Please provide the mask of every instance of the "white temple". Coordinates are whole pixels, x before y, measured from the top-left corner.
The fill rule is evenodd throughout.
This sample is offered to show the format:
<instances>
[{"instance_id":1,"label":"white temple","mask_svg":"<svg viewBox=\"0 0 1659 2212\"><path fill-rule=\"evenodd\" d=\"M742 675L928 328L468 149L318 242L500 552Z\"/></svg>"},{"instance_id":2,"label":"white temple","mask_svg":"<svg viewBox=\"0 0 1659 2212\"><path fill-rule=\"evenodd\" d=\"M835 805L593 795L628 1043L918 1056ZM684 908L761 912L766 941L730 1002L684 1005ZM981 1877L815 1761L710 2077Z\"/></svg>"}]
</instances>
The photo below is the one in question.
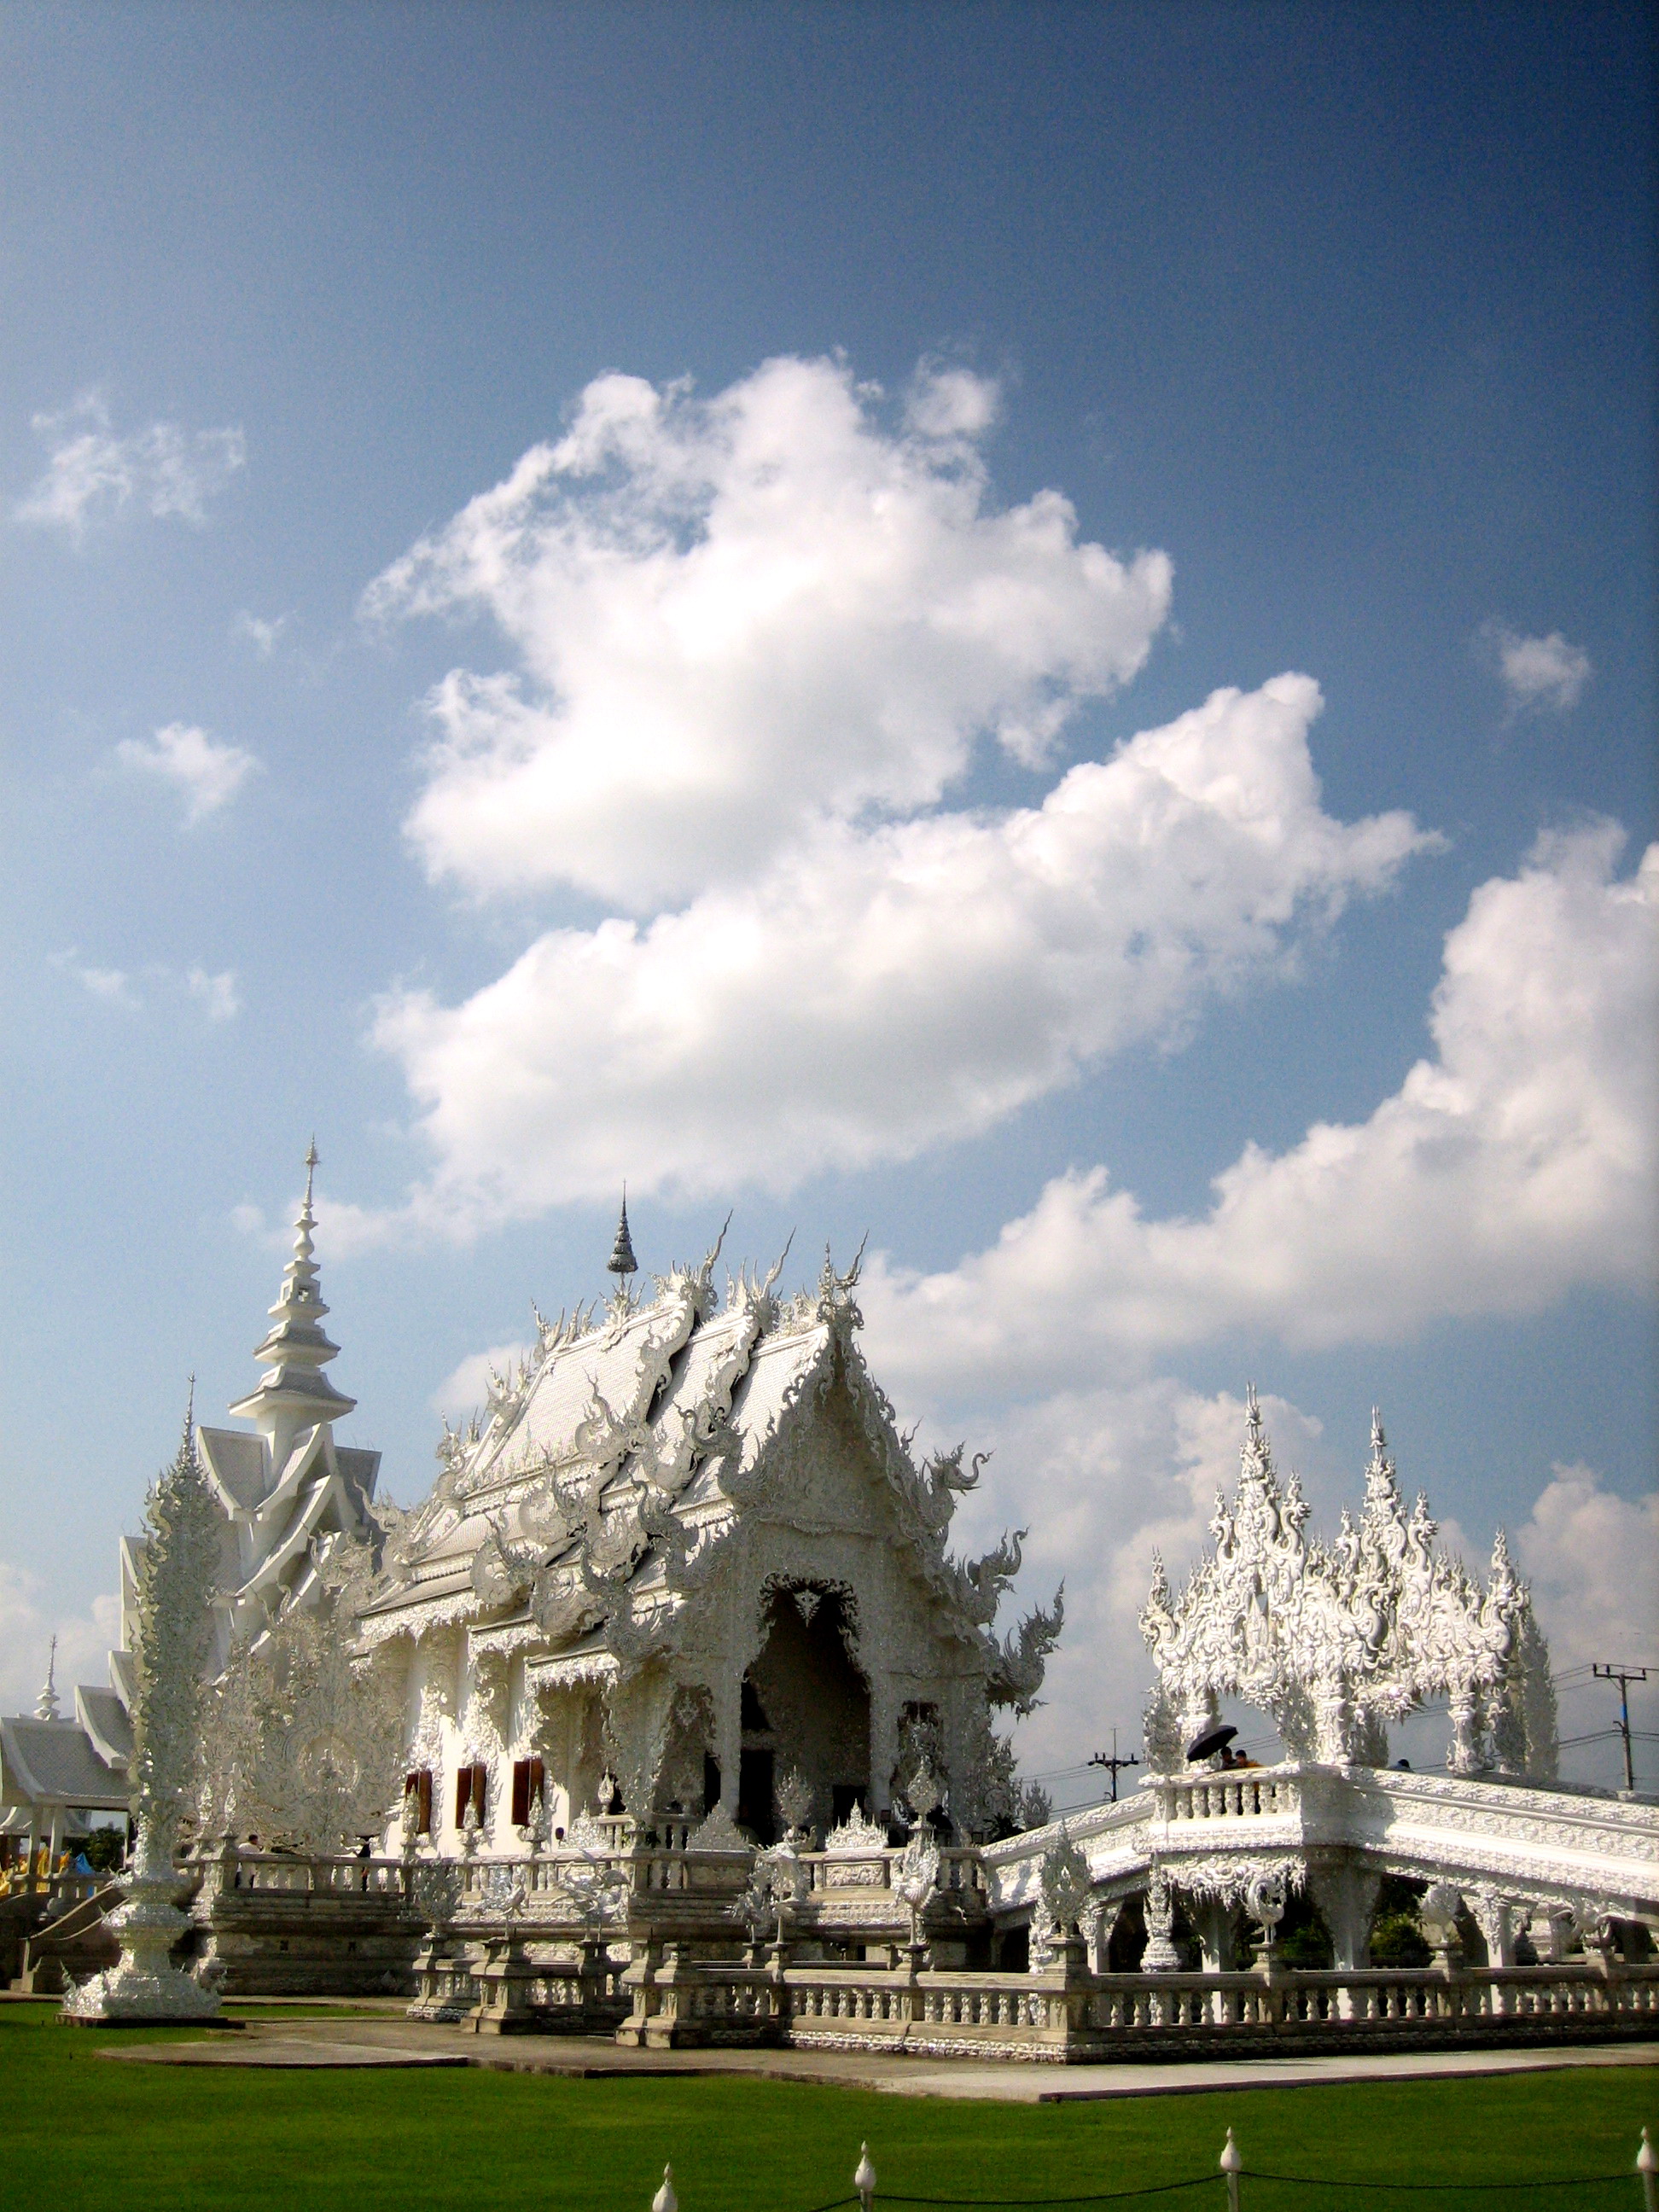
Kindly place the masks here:
<instances>
[{"instance_id":1,"label":"white temple","mask_svg":"<svg viewBox=\"0 0 1659 2212\"><path fill-rule=\"evenodd\" d=\"M1203 2049L1273 2038L1632 2032L1659 2009L1659 1808L1559 1784L1547 1651L1499 1533L1484 1581L1440 1549L1425 1498L1407 1509L1377 1419L1358 1513L1319 1540L1295 1476L1280 1476L1252 1392L1237 1481L1210 1523L1213 1544L1177 1591L1158 1561L1140 1623L1156 1674L1136 1793L1026 1830L1000 1715L1030 1711L1063 1622L1060 1595L999 1637L995 1616L1020 1564L1022 1531L970 1562L946 1548L957 1499L978 1480L959 1449L918 1464L858 1346L857 1263L787 1298L775 1289L784 1262L714 1287L720 1246L641 1292L624 1206L606 1303L546 1324L516 1375L492 1379L487 1418L442 1439L436 1486L408 1516L375 1501L380 1455L336 1443L333 1425L355 1406L333 1383L314 1246L313 1147L293 1249L237 1428L201 1430L198 1458L220 1524L205 1736L189 1859L192 1971L241 1992L402 1990L417 2019L607 2031L638 2044L763 2039L1065 2060L1116 2055L1153 2035ZM123 1544L123 1638L106 1692L81 1688L66 1721L50 1680L36 1717L0 1720L0 1821L55 1847L131 1788L134 1607L143 1547ZM42 1929L33 1873L19 1907L40 1968L97 1964L104 1892ZM1377 1966L1369 1948L1384 1883L1417 1898L1431 1968ZM1443 1702L1450 1729L1443 1773L1389 1766L1390 1725ZM1322 1929L1330 1966L1284 1981L1274 1932L1297 1898ZM1226 1749L1223 1698L1267 1714L1283 1754L1260 1767Z\"/></svg>"},{"instance_id":2,"label":"white temple","mask_svg":"<svg viewBox=\"0 0 1659 2212\"><path fill-rule=\"evenodd\" d=\"M483 1432L445 1438L439 1484L389 1547L386 1579L361 1616L362 1640L402 1669L422 1822L440 1847L455 1848L469 1816L486 1842L514 1843L538 1795L550 1827L562 1832L586 1807L700 1821L713 1814L769 1844L786 1772L799 1798L795 1816L826 1830L860 1807L878 1824L924 1760L951 1794L952 1818L967 1832L995 1828L1007 1762L991 1735L993 1709L1030 1706L1061 1621L1059 1602L999 1642L990 1625L1020 1559L1018 1537L965 1565L945 1548L957 1496L976 1480L955 1452L916 1467L856 1346L855 1276L825 1265L817 1292L780 1300L775 1280L739 1274L722 1304L713 1285L719 1246L697 1267L673 1268L643 1300L623 1286L604 1309L541 1328L538 1350L514 1381L496 1383ZM633 1273L625 1212L612 1264Z\"/></svg>"}]
</instances>

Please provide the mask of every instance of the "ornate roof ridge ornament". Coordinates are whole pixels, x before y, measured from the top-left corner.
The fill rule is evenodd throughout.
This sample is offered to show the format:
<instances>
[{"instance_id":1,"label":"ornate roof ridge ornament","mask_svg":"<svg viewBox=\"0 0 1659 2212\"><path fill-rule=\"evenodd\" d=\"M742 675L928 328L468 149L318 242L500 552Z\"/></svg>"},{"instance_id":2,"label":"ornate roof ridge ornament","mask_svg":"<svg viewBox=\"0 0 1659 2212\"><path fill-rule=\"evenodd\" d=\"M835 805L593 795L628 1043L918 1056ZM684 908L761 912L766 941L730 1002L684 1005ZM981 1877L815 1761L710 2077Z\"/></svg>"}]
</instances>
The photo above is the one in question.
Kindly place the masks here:
<instances>
[{"instance_id":1,"label":"ornate roof ridge ornament","mask_svg":"<svg viewBox=\"0 0 1659 2212\"><path fill-rule=\"evenodd\" d=\"M861 1239L850 1267L843 1273L836 1272L830 1246L826 1243L823 1267L820 1276L816 1318L842 1333L863 1328L863 1316L852 1295L859 1281L868 1234Z\"/></svg>"},{"instance_id":2,"label":"ornate roof ridge ornament","mask_svg":"<svg viewBox=\"0 0 1659 2212\"><path fill-rule=\"evenodd\" d=\"M752 1273L749 1263L744 1261L734 1279L728 1270L726 1306L728 1312L741 1307L758 1321L758 1335L765 1335L776 1327L781 1306L774 1291L792 1247L795 1231L793 1227L781 1252L763 1279Z\"/></svg>"}]
</instances>

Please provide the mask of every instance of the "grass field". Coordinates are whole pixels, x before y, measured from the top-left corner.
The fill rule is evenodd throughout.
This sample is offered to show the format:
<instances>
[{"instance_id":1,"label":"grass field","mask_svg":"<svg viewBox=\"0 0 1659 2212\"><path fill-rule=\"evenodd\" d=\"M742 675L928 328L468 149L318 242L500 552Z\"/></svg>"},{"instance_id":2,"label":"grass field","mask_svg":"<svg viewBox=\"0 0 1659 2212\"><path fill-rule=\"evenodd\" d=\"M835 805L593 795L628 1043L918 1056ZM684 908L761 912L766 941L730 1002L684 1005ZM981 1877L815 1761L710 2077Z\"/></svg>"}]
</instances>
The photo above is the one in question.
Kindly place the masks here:
<instances>
[{"instance_id":1,"label":"grass field","mask_svg":"<svg viewBox=\"0 0 1659 2212\"><path fill-rule=\"evenodd\" d=\"M1659 2069L1628 2068L1468 2081L1207 2094L1054 2106L948 2102L747 2080L650 2078L587 2081L480 2071L255 2071L151 2068L100 2058L116 2035L61 2027L46 2007L0 2007L0 2199L9 2205L117 2212L647 2212L665 2160L672 2160L683 2212L810 2212L848 2194L861 2139L869 2139L883 2198L903 2191L933 2199L1017 2201L1133 2190L1211 2174L1230 2124L1245 2154L1242 2212L1314 2212L1325 2206L1540 2211L1642 2212L1633 2156L1644 2120L1659 2142ZM1226 2212L1219 2178L1164 2200L1172 2212ZM1470 2186L1596 2174L1627 2177L1592 2190ZM1295 2187L1252 2178L1249 2170L1317 2178L1322 2186ZM122 2031L119 2047L173 2031ZM1381 2181L1419 2185L1407 2192L1355 2185Z\"/></svg>"}]
</instances>

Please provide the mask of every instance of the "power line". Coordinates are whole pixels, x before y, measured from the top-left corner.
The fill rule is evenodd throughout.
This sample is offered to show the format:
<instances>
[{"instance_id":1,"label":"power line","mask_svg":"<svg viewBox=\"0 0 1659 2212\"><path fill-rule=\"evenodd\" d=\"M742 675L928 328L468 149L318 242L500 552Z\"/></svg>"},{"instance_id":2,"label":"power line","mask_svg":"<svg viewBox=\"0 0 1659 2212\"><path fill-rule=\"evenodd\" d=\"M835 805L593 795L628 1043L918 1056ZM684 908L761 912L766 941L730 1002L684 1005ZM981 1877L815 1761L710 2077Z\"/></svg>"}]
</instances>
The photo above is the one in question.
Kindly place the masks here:
<instances>
[{"instance_id":1,"label":"power line","mask_svg":"<svg viewBox=\"0 0 1659 2212\"><path fill-rule=\"evenodd\" d=\"M1620 1690L1620 1730L1622 1739L1626 1790L1633 1792L1635 1787L1628 1702L1628 1686L1632 1682L1645 1683L1648 1678L1648 1668L1633 1666L1628 1662L1593 1662L1592 1672L1595 1679L1618 1683Z\"/></svg>"},{"instance_id":2,"label":"power line","mask_svg":"<svg viewBox=\"0 0 1659 2212\"><path fill-rule=\"evenodd\" d=\"M1110 1754L1095 1753L1087 1763L1090 1767L1099 1767L1107 1771L1110 1778L1110 1801L1115 1804L1118 1798L1118 1774L1142 1764L1139 1755L1119 1755L1117 1749L1118 1730L1115 1725L1112 1731L1112 1751Z\"/></svg>"}]
</instances>

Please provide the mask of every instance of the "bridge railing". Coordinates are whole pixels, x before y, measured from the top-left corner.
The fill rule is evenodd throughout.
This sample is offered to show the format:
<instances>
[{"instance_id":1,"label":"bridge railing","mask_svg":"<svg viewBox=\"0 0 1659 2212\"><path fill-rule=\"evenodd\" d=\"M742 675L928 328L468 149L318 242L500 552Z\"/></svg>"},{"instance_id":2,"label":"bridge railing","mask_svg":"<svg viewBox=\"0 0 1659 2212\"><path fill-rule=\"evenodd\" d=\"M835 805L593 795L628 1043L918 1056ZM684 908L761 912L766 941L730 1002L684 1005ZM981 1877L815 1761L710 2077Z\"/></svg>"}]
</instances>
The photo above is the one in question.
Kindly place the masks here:
<instances>
[{"instance_id":1,"label":"bridge railing","mask_svg":"<svg viewBox=\"0 0 1659 2212\"><path fill-rule=\"evenodd\" d=\"M1296 1776L1263 1769L1240 1772L1206 1772L1195 1777L1156 1778L1150 1785L1157 1803L1157 1817L1167 1822L1285 1816L1300 1811L1301 1799L1299 1782Z\"/></svg>"},{"instance_id":2,"label":"bridge railing","mask_svg":"<svg viewBox=\"0 0 1659 2212\"><path fill-rule=\"evenodd\" d=\"M1478 2039L1492 2034L1649 2033L1659 2010L1659 1966L1613 1969L1589 1964L1464 1971L1377 1969L1357 1972L1091 1975L1066 1966L1030 1976L787 1963L775 1948L770 1965L690 1961L672 1953L659 1963L636 1960L622 1978L633 1999L623 2039L655 2045L742 2039L847 2048L894 2049L1018 2058L1088 2057L1251 2044Z\"/></svg>"}]
</instances>

